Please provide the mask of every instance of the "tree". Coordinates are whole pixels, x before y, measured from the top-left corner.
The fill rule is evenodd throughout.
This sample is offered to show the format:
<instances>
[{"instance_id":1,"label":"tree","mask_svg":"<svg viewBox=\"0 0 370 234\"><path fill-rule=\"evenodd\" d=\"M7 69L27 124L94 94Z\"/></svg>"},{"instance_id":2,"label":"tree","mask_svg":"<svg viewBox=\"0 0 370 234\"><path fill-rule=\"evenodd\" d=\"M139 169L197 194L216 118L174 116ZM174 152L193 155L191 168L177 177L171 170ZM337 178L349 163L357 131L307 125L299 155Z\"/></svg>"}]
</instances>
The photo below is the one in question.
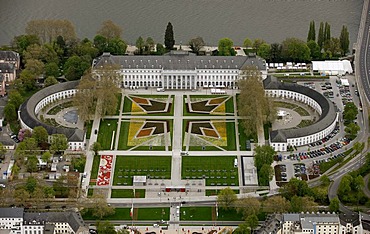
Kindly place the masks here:
<instances>
[{"instance_id":1,"label":"tree","mask_svg":"<svg viewBox=\"0 0 370 234\"><path fill-rule=\"evenodd\" d=\"M14 105L17 110L23 102L24 100L21 94L16 90L12 90L9 92L8 99L8 103L12 104Z\"/></svg>"},{"instance_id":2,"label":"tree","mask_svg":"<svg viewBox=\"0 0 370 234\"><path fill-rule=\"evenodd\" d=\"M23 140L23 141L19 143L15 151L15 155L17 159L19 159L23 160L23 158L27 155L31 155L35 154L35 151L38 150L37 143L35 139L31 137L32 138L27 138Z\"/></svg>"},{"instance_id":3,"label":"tree","mask_svg":"<svg viewBox=\"0 0 370 234\"><path fill-rule=\"evenodd\" d=\"M22 35L14 37L11 43L12 48L13 48L22 55L27 48L29 46L35 44L40 44L40 42L38 36L34 35Z\"/></svg>"},{"instance_id":4,"label":"tree","mask_svg":"<svg viewBox=\"0 0 370 234\"><path fill-rule=\"evenodd\" d=\"M118 38L114 38L110 40L109 39L108 44L106 50L106 51L111 53L113 55L124 55L126 53L127 45L122 39Z\"/></svg>"},{"instance_id":5,"label":"tree","mask_svg":"<svg viewBox=\"0 0 370 234\"><path fill-rule=\"evenodd\" d=\"M348 201L352 200L350 199L351 189L352 191L351 184L353 179L351 175L347 174L343 176L340 182L337 193L340 200L344 201Z\"/></svg>"},{"instance_id":6,"label":"tree","mask_svg":"<svg viewBox=\"0 0 370 234\"><path fill-rule=\"evenodd\" d=\"M302 212L313 212L317 211L317 208L318 204L314 202L313 198L311 197L306 197L308 196L303 197L293 196L291 199L291 211L295 213Z\"/></svg>"},{"instance_id":7,"label":"tree","mask_svg":"<svg viewBox=\"0 0 370 234\"><path fill-rule=\"evenodd\" d=\"M267 198L263 203L263 210L267 213L281 213L288 212L290 209L290 204L288 200L281 196L274 196Z\"/></svg>"},{"instance_id":8,"label":"tree","mask_svg":"<svg viewBox=\"0 0 370 234\"><path fill-rule=\"evenodd\" d=\"M356 138L357 134L360 130L360 128L357 124L352 122L353 123L348 124L345 129L345 132L348 134L347 137L352 140Z\"/></svg>"},{"instance_id":9,"label":"tree","mask_svg":"<svg viewBox=\"0 0 370 234\"><path fill-rule=\"evenodd\" d=\"M260 202L257 198L253 197L246 197L248 198L244 198L237 200L235 204L237 212L243 215L244 220L245 219L250 215L257 215L259 212L261 207L261 203Z\"/></svg>"},{"instance_id":10,"label":"tree","mask_svg":"<svg viewBox=\"0 0 370 234\"><path fill-rule=\"evenodd\" d=\"M12 167L11 170L12 175L14 178L18 178L19 173L20 169L20 168L17 164L16 162Z\"/></svg>"},{"instance_id":11,"label":"tree","mask_svg":"<svg viewBox=\"0 0 370 234\"><path fill-rule=\"evenodd\" d=\"M43 62L39 60L35 59L29 59L25 65L25 68L33 74L37 76L38 76L44 73L45 66Z\"/></svg>"},{"instance_id":12,"label":"tree","mask_svg":"<svg viewBox=\"0 0 370 234\"><path fill-rule=\"evenodd\" d=\"M193 53L198 54L199 54L199 51L203 48L205 44L203 38L199 36L198 36L194 38L189 41L189 45L191 50L192 50Z\"/></svg>"},{"instance_id":13,"label":"tree","mask_svg":"<svg viewBox=\"0 0 370 234\"><path fill-rule=\"evenodd\" d=\"M94 78L91 73L87 73L81 80L77 88L78 91L74 98L74 103L78 109L80 118L85 121L89 119L91 115L96 113L100 116L111 115L115 113L118 105L118 99L117 94L121 91L118 87L121 78L115 71L115 66L108 66L94 70L99 77L99 79Z\"/></svg>"},{"instance_id":14,"label":"tree","mask_svg":"<svg viewBox=\"0 0 370 234\"><path fill-rule=\"evenodd\" d=\"M41 143L44 143L48 141L48 133L46 129L42 126L38 126L34 128L32 134L32 136L36 141L39 146Z\"/></svg>"},{"instance_id":15,"label":"tree","mask_svg":"<svg viewBox=\"0 0 370 234\"><path fill-rule=\"evenodd\" d=\"M10 103L9 103L5 105L4 110L4 114L5 118L8 122L12 122L17 120L17 116L16 109L14 105Z\"/></svg>"},{"instance_id":16,"label":"tree","mask_svg":"<svg viewBox=\"0 0 370 234\"><path fill-rule=\"evenodd\" d=\"M268 186L273 176L273 168L271 166L267 164L263 164L261 168L258 173L258 181L260 186Z\"/></svg>"},{"instance_id":17,"label":"tree","mask_svg":"<svg viewBox=\"0 0 370 234\"><path fill-rule=\"evenodd\" d=\"M254 163L257 169L257 170L263 168L261 167L266 164L268 165L272 165L274 156L276 153L272 147L267 145L263 145L261 146L259 145L255 147L254 152Z\"/></svg>"},{"instance_id":18,"label":"tree","mask_svg":"<svg viewBox=\"0 0 370 234\"><path fill-rule=\"evenodd\" d=\"M323 47L325 39L324 30L324 23L322 22L320 22L319 32L317 40L317 44L318 44L320 48L320 53L321 51L321 50Z\"/></svg>"},{"instance_id":19,"label":"tree","mask_svg":"<svg viewBox=\"0 0 370 234\"><path fill-rule=\"evenodd\" d=\"M106 216L114 214L115 212L114 208L108 205L106 201L103 196L94 194L92 198L94 202L93 201L92 206L91 208L93 216L99 219L101 219Z\"/></svg>"},{"instance_id":20,"label":"tree","mask_svg":"<svg viewBox=\"0 0 370 234\"><path fill-rule=\"evenodd\" d=\"M257 55L258 55L266 60L269 60L271 51L271 48L269 44L265 43L264 43L260 45L258 51L257 50Z\"/></svg>"},{"instance_id":21,"label":"tree","mask_svg":"<svg viewBox=\"0 0 370 234\"><path fill-rule=\"evenodd\" d=\"M251 229L250 228L246 222L239 224L237 228L234 230L233 234L249 234L251 233Z\"/></svg>"},{"instance_id":22,"label":"tree","mask_svg":"<svg viewBox=\"0 0 370 234\"><path fill-rule=\"evenodd\" d=\"M98 31L97 34L101 35L109 40L115 38L121 38L122 31L123 31L121 27L116 24L111 20L108 20L103 22L101 27Z\"/></svg>"},{"instance_id":23,"label":"tree","mask_svg":"<svg viewBox=\"0 0 370 234\"><path fill-rule=\"evenodd\" d=\"M271 43L270 50L270 62L277 62L281 61L282 55L282 48L281 44L277 43L273 43L272 45Z\"/></svg>"},{"instance_id":24,"label":"tree","mask_svg":"<svg viewBox=\"0 0 370 234\"><path fill-rule=\"evenodd\" d=\"M329 208L330 212L339 212L340 202L338 198L339 197L336 197L331 200L330 201Z\"/></svg>"},{"instance_id":25,"label":"tree","mask_svg":"<svg viewBox=\"0 0 370 234\"><path fill-rule=\"evenodd\" d=\"M290 61L298 62L309 61L310 59L310 50L305 42L299 39L295 38L288 38L282 42L282 54L283 58L287 61L292 60Z\"/></svg>"},{"instance_id":26,"label":"tree","mask_svg":"<svg viewBox=\"0 0 370 234\"><path fill-rule=\"evenodd\" d=\"M101 144L98 142L94 142L92 146L92 151L93 151L95 156L97 156L99 151L102 149Z\"/></svg>"},{"instance_id":27,"label":"tree","mask_svg":"<svg viewBox=\"0 0 370 234\"><path fill-rule=\"evenodd\" d=\"M63 134L54 134L52 135L51 136L51 141L50 150L57 152L55 153L60 153L60 152L65 150L68 149L68 142L67 137Z\"/></svg>"},{"instance_id":28,"label":"tree","mask_svg":"<svg viewBox=\"0 0 370 234\"><path fill-rule=\"evenodd\" d=\"M321 57L320 47L319 46L315 41L311 40L307 42L307 45L310 51L310 55L312 59L320 59Z\"/></svg>"},{"instance_id":29,"label":"tree","mask_svg":"<svg viewBox=\"0 0 370 234\"><path fill-rule=\"evenodd\" d=\"M45 87L49 87L49 86L57 84L58 82L56 78L52 76L48 76L45 80L44 83Z\"/></svg>"},{"instance_id":30,"label":"tree","mask_svg":"<svg viewBox=\"0 0 370 234\"><path fill-rule=\"evenodd\" d=\"M165 34L165 36L164 43L167 50L172 50L175 44L175 42L173 28L172 24L169 22L166 29Z\"/></svg>"},{"instance_id":31,"label":"tree","mask_svg":"<svg viewBox=\"0 0 370 234\"><path fill-rule=\"evenodd\" d=\"M308 34L307 41L307 42L312 41L310 40L315 41L316 39L315 24L315 23L316 22L312 21L311 20Z\"/></svg>"},{"instance_id":32,"label":"tree","mask_svg":"<svg viewBox=\"0 0 370 234\"><path fill-rule=\"evenodd\" d=\"M76 35L75 30L73 25L70 21L66 20L56 19L41 19L39 20L32 20L27 23L26 29L26 33L29 35L34 35L38 36L39 39L40 37L40 41L44 43L48 42L50 43L55 40L57 36L61 36L67 41L76 38Z\"/></svg>"},{"instance_id":33,"label":"tree","mask_svg":"<svg viewBox=\"0 0 370 234\"><path fill-rule=\"evenodd\" d=\"M69 80L77 80L81 78L81 77L87 69L91 67L90 63L81 57L77 56L73 56L69 58L68 59L64 65L64 71L65 77Z\"/></svg>"},{"instance_id":34,"label":"tree","mask_svg":"<svg viewBox=\"0 0 370 234\"><path fill-rule=\"evenodd\" d=\"M156 46L156 52L157 50L156 54L159 55L163 55L165 53L165 49L163 45L159 43L157 43Z\"/></svg>"},{"instance_id":35,"label":"tree","mask_svg":"<svg viewBox=\"0 0 370 234\"><path fill-rule=\"evenodd\" d=\"M274 110L273 102L266 97L259 70L255 67L248 66L241 73L241 78L243 78L238 81L238 85L241 91L237 102L239 113L243 118L241 123L244 128L245 132L247 136L257 133L257 128L262 126L263 123L269 121L273 121L275 117L276 113Z\"/></svg>"},{"instance_id":36,"label":"tree","mask_svg":"<svg viewBox=\"0 0 370 234\"><path fill-rule=\"evenodd\" d=\"M256 228L257 227L259 223L257 222L259 221L257 216L256 214L253 214L249 215L246 219L246 223L252 230Z\"/></svg>"},{"instance_id":37,"label":"tree","mask_svg":"<svg viewBox=\"0 0 370 234\"><path fill-rule=\"evenodd\" d=\"M332 37L331 39L326 42L325 47L324 46L326 58L339 57L341 55L340 40L337 38Z\"/></svg>"},{"instance_id":38,"label":"tree","mask_svg":"<svg viewBox=\"0 0 370 234\"><path fill-rule=\"evenodd\" d=\"M47 151L43 153L41 157L42 161L46 163L49 162L52 156L52 154L48 151Z\"/></svg>"},{"instance_id":39,"label":"tree","mask_svg":"<svg viewBox=\"0 0 370 234\"><path fill-rule=\"evenodd\" d=\"M257 38L257 40L256 38L253 42L253 48L256 52L258 51L260 46L265 43L267 43L262 39Z\"/></svg>"},{"instance_id":40,"label":"tree","mask_svg":"<svg viewBox=\"0 0 370 234\"><path fill-rule=\"evenodd\" d=\"M141 55L142 55L145 48L145 45L144 40L140 35L139 37L136 41L136 46L138 50L138 54Z\"/></svg>"},{"instance_id":41,"label":"tree","mask_svg":"<svg viewBox=\"0 0 370 234\"><path fill-rule=\"evenodd\" d=\"M324 33L325 37L324 35L324 49L327 48L329 43L330 43L331 37L331 33L330 24L327 22L325 22Z\"/></svg>"},{"instance_id":42,"label":"tree","mask_svg":"<svg viewBox=\"0 0 370 234\"><path fill-rule=\"evenodd\" d=\"M218 55L221 56L231 56L235 55L235 52L233 48L233 41L231 39L227 38L223 38L219 40L218 45Z\"/></svg>"},{"instance_id":43,"label":"tree","mask_svg":"<svg viewBox=\"0 0 370 234\"><path fill-rule=\"evenodd\" d=\"M339 40L340 40L340 47L342 52L342 56L345 56L346 54L349 50L349 33L347 28L344 24L342 27L342 28Z\"/></svg>"},{"instance_id":44,"label":"tree","mask_svg":"<svg viewBox=\"0 0 370 234\"><path fill-rule=\"evenodd\" d=\"M231 188L227 187L227 188L221 190L217 198L217 201L220 206L226 210L228 210L232 208L234 204L237 199L237 197L235 193Z\"/></svg>"},{"instance_id":45,"label":"tree","mask_svg":"<svg viewBox=\"0 0 370 234\"><path fill-rule=\"evenodd\" d=\"M315 201L319 202L321 204L327 204L328 198L328 188L323 186L320 186L312 188L313 198L314 196Z\"/></svg>"},{"instance_id":46,"label":"tree","mask_svg":"<svg viewBox=\"0 0 370 234\"><path fill-rule=\"evenodd\" d=\"M328 186L329 185L331 181L329 177L327 175L323 175L321 176L320 177L320 181L323 186Z\"/></svg>"},{"instance_id":47,"label":"tree","mask_svg":"<svg viewBox=\"0 0 370 234\"><path fill-rule=\"evenodd\" d=\"M153 38L149 37L146 39L145 45L145 49L148 55L149 54L153 51L153 50L155 46L155 42L154 42Z\"/></svg>"},{"instance_id":48,"label":"tree","mask_svg":"<svg viewBox=\"0 0 370 234\"><path fill-rule=\"evenodd\" d=\"M358 112L357 106L352 102L348 102L345 106L343 112L343 118L345 123L350 123L354 121L357 118Z\"/></svg>"},{"instance_id":49,"label":"tree","mask_svg":"<svg viewBox=\"0 0 370 234\"><path fill-rule=\"evenodd\" d=\"M115 229L115 226L111 223L107 221L98 221L96 225L97 229L97 233L111 234L115 234L117 233Z\"/></svg>"},{"instance_id":50,"label":"tree","mask_svg":"<svg viewBox=\"0 0 370 234\"><path fill-rule=\"evenodd\" d=\"M27 166L27 171L32 173L33 172L39 171L38 170L38 160L36 156L34 155L30 155L32 156L28 156L27 161L26 168Z\"/></svg>"},{"instance_id":51,"label":"tree","mask_svg":"<svg viewBox=\"0 0 370 234\"><path fill-rule=\"evenodd\" d=\"M49 63L48 62L45 66L45 76L47 77L51 76L54 77L58 77L59 75L59 68L57 63L53 62Z\"/></svg>"},{"instance_id":52,"label":"tree","mask_svg":"<svg viewBox=\"0 0 370 234\"><path fill-rule=\"evenodd\" d=\"M22 188L19 188L15 190L14 195L15 200L18 204L23 205L27 200L28 199L30 198L30 194L29 193L26 189Z\"/></svg>"},{"instance_id":53,"label":"tree","mask_svg":"<svg viewBox=\"0 0 370 234\"><path fill-rule=\"evenodd\" d=\"M93 42L94 46L98 49L100 54L106 51L107 45L108 47L108 42L107 38L101 35L96 35L93 40Z\"/></svg>"},{"instance_id":54,"label":"tree","mask_svg":"<svg viewBox=\"0 0 370 234\"><path fill-rule=\"evenodd\" d=\"M307 182L305 181L299 180L296 178L292 178L291 180L282 187L280 189L281 195L288 199L289 199L296 195L302 197L307 195L311 195L311 190L308 186Z\"/></svg>"},{"instance_id":55,"label":"tree","mask_svg":"<svg viewBox=\"0 0 370 234\"><path fill-rule=\"evenodd\" d=\"M4 159L5 157L6 152L7 154L7 150L1 142L0 143L0 159Z\"/></svg>"},{"instance_id":56,"label":"tree","mask_svg":"<svg viewBox=\"0 0 370 234\"><path fill-rule=\"evenodd\" d=\"M30 70L24 69L20 74L20 81L22 84L22 88L23 88L28 91L34 90L36 87L35 82L36 84L36 81L37 75L33 74Z\"/></svg>"},{"instance_id":57,"label":"tree","mask_svg":"<svg viewBox=\"0 0 370 234\"><path fill-rule=\"evenodd\" d=\"M243 43L243 46L247 48L251 48L253 44L251 39L247 37L247 39L246 37Z\"/></svg>"}]
</instances>

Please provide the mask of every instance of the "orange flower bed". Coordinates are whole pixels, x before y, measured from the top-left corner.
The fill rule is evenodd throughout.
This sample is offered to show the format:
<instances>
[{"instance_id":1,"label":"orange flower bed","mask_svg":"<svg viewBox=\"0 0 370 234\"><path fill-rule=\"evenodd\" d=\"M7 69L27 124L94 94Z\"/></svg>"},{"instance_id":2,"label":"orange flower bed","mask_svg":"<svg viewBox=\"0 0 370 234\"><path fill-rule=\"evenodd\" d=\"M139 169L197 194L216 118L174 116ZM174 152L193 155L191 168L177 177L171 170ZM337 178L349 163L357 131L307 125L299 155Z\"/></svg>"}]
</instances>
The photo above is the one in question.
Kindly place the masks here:
<instances>
[{"instance_id":1,"label":"orange flower bed","mask_svg":"<svg viewBox=\"0 0 370 234\"><path fill-rule=\"evenodd\" d=\"M143 137L150 136L152 132L152 129L142 129L137 135L137 137Z\"/></svg>"},{"instance_id":2,"label":"orange flower bed","mask_svg":"<svg viewBox=\"0 0 370 234\"><path fill-rule=\"evenodd\" d=\"M203 134L204 132L205 136L217 138L219 137L217 133L216 132L216 131L209 129L203 129Z\"/></svg>"},{"instance_id":3,"label":"orange flower bed","mask_svg":"<svg viewBox=\"0 0 370 234\"><path fill-rule=\"evenodd\" d=\"M149 100L144 98L134 97L132 97L132 100L137 103L139 104L148 105L150 104Z\"/></svg>"},{"instance_id":4,"label":"orange flower bed","mask_svg":"<svg viewBox=\"0 0 370 234\"><path fill-rule=\"evenodd\" d=\"M225 101L226 98L224 97L220 97L222 98L216 98L209 100L208 104L211 105L216 105L222 103L224 101Z\"/></svg>"}]
</instances>

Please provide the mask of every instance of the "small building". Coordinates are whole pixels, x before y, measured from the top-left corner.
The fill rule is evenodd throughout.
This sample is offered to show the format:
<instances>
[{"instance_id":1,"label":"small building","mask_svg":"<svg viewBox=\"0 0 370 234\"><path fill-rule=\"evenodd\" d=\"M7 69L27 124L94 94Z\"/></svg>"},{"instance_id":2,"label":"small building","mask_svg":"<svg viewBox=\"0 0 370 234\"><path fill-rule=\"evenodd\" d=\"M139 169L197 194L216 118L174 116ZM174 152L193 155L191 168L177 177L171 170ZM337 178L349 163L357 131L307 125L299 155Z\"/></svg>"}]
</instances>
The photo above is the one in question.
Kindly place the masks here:
<instances>
[{"instance_id":1,"label":"small building","mask_svg":"<svg viewBox=\"0 0 370 234\"><path fill-rule=\"evenodd\" d=\"M312 61L312 69L314 72L318 72L323 75L344 75L347 73L352 75L353 71L351 64L349 60L333 61L329 60L331 61Z\"/></svg>"},{"instance_id":2,"label":"small building","mask_svg":"<svg viewBox=\"0 0 370 234\"><path fill-rule=\"evenodd\" d=\"M136 186L142 186L146 185L146 180L147 180L146 176L134 176L133 179L133 185Z\"/></svg>"}]
</instances>

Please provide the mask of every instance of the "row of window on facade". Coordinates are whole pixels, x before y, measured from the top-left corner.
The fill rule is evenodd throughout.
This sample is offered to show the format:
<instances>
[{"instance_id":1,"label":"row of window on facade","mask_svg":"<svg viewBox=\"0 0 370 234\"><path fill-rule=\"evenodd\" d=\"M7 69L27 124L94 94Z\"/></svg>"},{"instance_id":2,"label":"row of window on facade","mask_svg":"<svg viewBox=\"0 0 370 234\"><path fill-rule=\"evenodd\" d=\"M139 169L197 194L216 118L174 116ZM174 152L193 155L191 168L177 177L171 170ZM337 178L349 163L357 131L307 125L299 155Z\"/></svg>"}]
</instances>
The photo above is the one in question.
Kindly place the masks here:
<instances>
[{"instance_id":1,"label":"row of window on facade","mask_svg":"<svg viewBox=\"0 0 370 234\"><path fill-rule=\"evenodd\" d=\"M138 69L134 69L132 70L121 70L122 73L159 73L163 71L161 69L155 70ZM238 73L238 70L199 70L198 68L197 72L200 73ZM181 72L183 70L174 70L177 72ZM184 70L184 72L189 72L189 70Z\"/></svg>"}]
</instances>

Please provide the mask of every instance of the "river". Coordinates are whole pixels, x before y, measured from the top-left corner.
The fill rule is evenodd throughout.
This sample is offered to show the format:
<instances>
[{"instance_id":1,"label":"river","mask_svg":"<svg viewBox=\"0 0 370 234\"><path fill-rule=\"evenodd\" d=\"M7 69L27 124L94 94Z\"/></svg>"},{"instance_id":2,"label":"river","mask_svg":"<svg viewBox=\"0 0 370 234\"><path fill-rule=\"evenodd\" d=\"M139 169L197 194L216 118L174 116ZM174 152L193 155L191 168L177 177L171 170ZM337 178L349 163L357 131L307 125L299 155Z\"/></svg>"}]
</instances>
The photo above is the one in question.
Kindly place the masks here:
<instances>
[{"instance_id":1,"label":"river","mask_svg":"<svg viewBox=\"0 0 370 234\"><path fill-rule=\"evenodd\" d=\"M261 38L270 43L281 42L288 37L296 37L306 40L310 20L315 20L317 34L320 21L328 21L331 25L331 36L339 37L342 25L347 25L350 33L351 46L356 40L361 14L363 0L0 0L0 45L9 44L13 37L24 33L26 25L29 20L50 18L69 19L75 26L78 37L92 39L103 22L108 19L112 20L123 28L123 39L133 45L139 36L146 37L150 36L157 42L163 42L166 25L169 21L173 24L176 44L181 43L186 44L191 38L200 35L208 45L216 45L219 39L225 37L231 38L236 45L241 45L245 38Z\"/></svg>"}]
</instances>

